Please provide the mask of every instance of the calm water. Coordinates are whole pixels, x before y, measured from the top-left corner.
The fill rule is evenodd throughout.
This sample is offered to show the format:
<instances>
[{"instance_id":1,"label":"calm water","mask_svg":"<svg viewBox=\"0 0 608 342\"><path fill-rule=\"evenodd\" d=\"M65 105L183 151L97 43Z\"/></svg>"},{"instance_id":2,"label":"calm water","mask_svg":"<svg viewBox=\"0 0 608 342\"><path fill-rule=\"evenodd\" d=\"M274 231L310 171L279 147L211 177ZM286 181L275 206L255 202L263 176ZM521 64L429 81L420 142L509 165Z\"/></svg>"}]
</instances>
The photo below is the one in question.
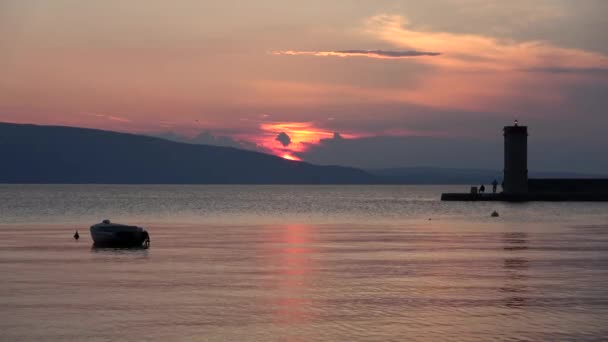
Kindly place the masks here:
<instances>
[{"instance_id":1,"label":"calm water","mask_svg":"<svg viewBox=\"0 0 608 342\"><path fill-rule=\"evenodd\" d=\"M482 203L443 203L437 200L442 191L467 190L463 187L351 186L0 186L0 340L13 341L111 341L115 340L186 341L326 341L330 340L401 341L539 341L607 341L608 335L608 203L542 203L520 204ZM145 224L151 234L152 246L149 250L92 249L86 226L106 218L133 224ZM81 229L81 241L70 238L75 228ZM501 218L489 218L492 210L500 211Z\"/></svg>"}]
</instances>

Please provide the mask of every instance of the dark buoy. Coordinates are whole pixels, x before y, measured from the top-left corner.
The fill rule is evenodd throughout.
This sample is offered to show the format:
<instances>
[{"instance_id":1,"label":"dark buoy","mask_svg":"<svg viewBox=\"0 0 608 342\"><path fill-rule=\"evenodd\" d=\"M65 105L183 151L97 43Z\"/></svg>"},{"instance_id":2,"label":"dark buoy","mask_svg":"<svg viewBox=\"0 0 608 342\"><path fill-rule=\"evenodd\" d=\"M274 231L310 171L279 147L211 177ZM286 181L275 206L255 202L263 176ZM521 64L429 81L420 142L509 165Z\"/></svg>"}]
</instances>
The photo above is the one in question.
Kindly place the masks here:
<instances>
[{"instance_id":1,"label":"dark buoy","mask_svg":"<svg viewBox=\"0 0 608 342\"><path fill-rule=\"evenodd\" d=\"M499 217L499 213L497 211L493 211L491 215L491 217Z\"/></svg>"},{"instance_id":2,"label":"dark buoy","mask_svg":"<svg viewBox=\"0 0 608 342\"><path fill-rule=\"evenodd\" d=\"M73 237L75 240L79 240L79 234L77 230L76 231L73 236Z\"/></svg>"}]
</instances>

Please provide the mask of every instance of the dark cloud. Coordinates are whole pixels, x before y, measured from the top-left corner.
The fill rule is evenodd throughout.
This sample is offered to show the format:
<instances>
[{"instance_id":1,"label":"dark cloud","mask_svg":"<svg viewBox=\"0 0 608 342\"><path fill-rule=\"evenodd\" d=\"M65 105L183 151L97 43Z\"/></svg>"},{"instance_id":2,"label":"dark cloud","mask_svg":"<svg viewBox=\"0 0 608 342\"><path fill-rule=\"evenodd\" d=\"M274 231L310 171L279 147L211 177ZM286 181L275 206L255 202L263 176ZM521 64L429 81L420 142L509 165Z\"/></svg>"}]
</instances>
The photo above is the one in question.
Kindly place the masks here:
<instances>
[{"instance_id":1,"label":"dark cloud","mask_svg":"<svg viewBox=\"0 0 608 342\"><path fill-rule=\"evenodd\" d=\"M291 143L291 138L284 132L280 132L275 139L277 141L278 141L285 147L289 146Z\"/></svg>"},{"instance_id":2,"label":"dark cloud","mask_svg":"<svg viewBox=\"0 0 608 342\"><path fill-rule=\"evenodd\" d=\"M352 139L329 138L323 140L317 145L310 145L308 150L297 155L306 161L322 165L339 165L370 169L412 167L466 168L501 170L503 165L503 137L499 128L493 138L486 139L422 137L410 136L381 136ZM565 141L559 137L552 139L540 139L535 135L531 135L529 142L529 169L535 171L572 172L606 174L608 167L608 158L603 158L604 145L590 143L584 140L574 141ZM531 126L530 129L533 134L539 126Z\"/></svg>"},{"instance_id":3,"label":"dark cloud","mask_svg":"<svg viewBox=\"0 0 608 342\"><path fill-rule=\"evenodd\" d=\"M372 55L384 57L388 57L397 58L405 57L428 56L437 56L441 53L433 52L427 52L410 50L408 51L398 51L376 50L342 50L340 51L336 51L337 53L355 55Z\"/></svg>"},{"instance_id":4,"label":"dark cloud","mask_svg":"<svg viewBox=\"0 0 608 342\"><path fill-rule=\"evenodd\" d=\"M430 52L410 50L403 50L401 51L397 50L393 51L387 50L343 50L321 51L300 51L288 50L286 51L273 51L273 55L289 55L294 56L301 55L305 55L321 57L353 57L360 56L372 58L398 59L405 58L425 56L437 56L441 54L437 52Z\"/></svg>"},{"instance_id":5,"label":"dark cloud","mask_svg":"<svg viewBox=\"0 0 608 342\"><path fill-rule=\"evenodd\" d=\"M428 166L435 167L462 167L462 166L493 169L500 166L501 158L501 135L498 129L496 142L492 144L485 141L469 140L455 140L444 138L405 136L379 136L354 139L339 139L332 138L324 139L317 145L313 145L299 156L312 163L327 165L342 165L363 168L382 168Z\"/></svg>"}]
</instances>

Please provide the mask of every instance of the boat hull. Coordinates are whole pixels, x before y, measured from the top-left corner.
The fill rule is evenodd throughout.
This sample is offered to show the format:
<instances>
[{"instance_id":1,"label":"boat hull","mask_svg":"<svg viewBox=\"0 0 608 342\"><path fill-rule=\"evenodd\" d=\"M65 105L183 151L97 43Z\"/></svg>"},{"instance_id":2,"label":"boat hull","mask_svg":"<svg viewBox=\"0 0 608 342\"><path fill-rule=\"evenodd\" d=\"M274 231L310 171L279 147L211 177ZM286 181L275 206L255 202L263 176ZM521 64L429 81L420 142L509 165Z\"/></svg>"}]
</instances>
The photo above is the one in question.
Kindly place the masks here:
<instances>
[{"instance_id":1,"label":"boat hull","mask_svg":"<svg viewBox=\"0 0 608 342\"><path fill-rule=\"evenodd\" d=\"M95 246L100 247L120 247L124 248L133 247L142 247L149 244L149 236L146 230L140 227L111 224L100 224L91 226L90 231Z\"/></svg>"}]
</instances>

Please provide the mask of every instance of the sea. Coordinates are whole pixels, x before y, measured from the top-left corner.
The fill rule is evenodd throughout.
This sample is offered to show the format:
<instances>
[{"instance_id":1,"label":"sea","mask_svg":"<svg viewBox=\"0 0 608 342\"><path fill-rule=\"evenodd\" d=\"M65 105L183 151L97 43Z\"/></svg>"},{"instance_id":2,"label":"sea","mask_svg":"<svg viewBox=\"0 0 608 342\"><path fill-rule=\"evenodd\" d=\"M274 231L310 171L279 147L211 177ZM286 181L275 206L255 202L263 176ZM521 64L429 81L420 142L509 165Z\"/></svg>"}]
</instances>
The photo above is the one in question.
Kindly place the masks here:
<instances>
[{"instance_id":1,"label":"sea","mask_svg":"<svg viewBox=\"0 0 608 342\"><path fill-rule=\"evenodd\" d=\"M0 185L0 341L608 341L608 203L494 203L440 202L441 192L467 192L467 186L358 186L134 185ZM149 249L124 249L94 248L88 227L105 219L147 227L152 241ZM77 241L72 238L76 230L82 237ZM494 210L501 216L490 217Z\"/></svg>"}]
</instances>

